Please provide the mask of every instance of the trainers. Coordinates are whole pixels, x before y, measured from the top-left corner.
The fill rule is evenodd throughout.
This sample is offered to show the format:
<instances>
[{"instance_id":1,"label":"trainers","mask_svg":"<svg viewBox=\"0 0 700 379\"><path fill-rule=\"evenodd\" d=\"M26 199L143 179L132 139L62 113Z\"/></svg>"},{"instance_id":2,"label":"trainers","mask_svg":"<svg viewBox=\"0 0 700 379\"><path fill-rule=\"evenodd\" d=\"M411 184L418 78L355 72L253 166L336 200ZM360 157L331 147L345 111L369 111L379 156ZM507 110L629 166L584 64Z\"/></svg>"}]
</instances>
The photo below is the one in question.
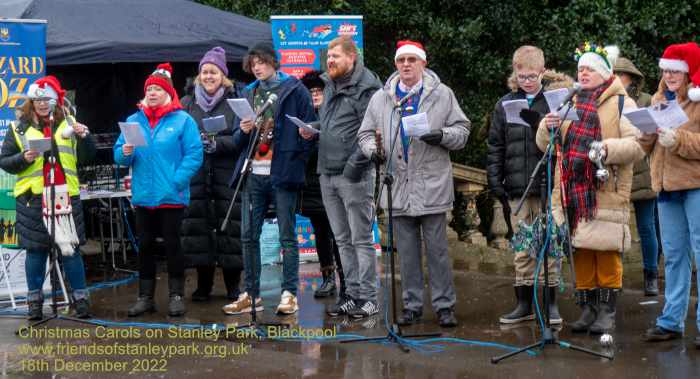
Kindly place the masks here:
<instances>
[{"instance_id":1,"label":"trainers","mask_svg":"<svg viewBox=\"0 0 700 379\"><path fill-rule=\"evenodd\" d=\"M336 317L342 315L348 314L348 311L352 309L356 306L354 299L348 295L342 295L338 300L336 304L332 305L328 308L326 312L329 316Z\"/></svg>"},{"instance_id":2,"label":"trainers","mask_svg":"<svg viewBox=\"0 0 700 379\"><path fill-rule=\"evenodd\" d=\"M355 308L349 310L347 314L353 318L358 319L368 317L378 313L379 309L378 305L374 302L370 300L359 303L357 303Z\"/></svg>"},{"instance_id":3,"label":"trainers","mask_svg":"<svg viewBox=\"0 0 700 379\"><path fill-rule=\"evenodd\" d=\"M284 290L281 296L281 300L277 308L277 313L280 314L288 315L296 313L298 310L297 297L290 292L286 290Z\"/></svg>"},{"instance_id":4,"label":"trainers","mask_svg":"<svg viewBox=\"0 0 700 379\"><path fill-rule=\"evenodd\" d=\"M245 292L239 295L238 299L230 304L225 305L221 310L226 314L231 315L235 315L245 313L252 313L252 301L250 296ZM262 299L258 297L255 301L256 305L256 312L261 312L265 309L262 304Z\"/></svg>"}]
</instances>

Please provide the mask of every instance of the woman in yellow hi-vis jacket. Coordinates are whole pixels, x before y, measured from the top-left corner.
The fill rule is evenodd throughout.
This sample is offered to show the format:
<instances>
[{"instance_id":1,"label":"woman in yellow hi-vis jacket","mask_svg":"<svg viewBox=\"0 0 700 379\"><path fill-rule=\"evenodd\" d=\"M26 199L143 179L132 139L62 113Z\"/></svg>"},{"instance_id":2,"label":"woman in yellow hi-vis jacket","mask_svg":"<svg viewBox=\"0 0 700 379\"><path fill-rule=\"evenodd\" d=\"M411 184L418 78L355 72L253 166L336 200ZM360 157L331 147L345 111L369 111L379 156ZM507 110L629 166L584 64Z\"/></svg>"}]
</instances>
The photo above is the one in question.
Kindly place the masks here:
<instances>
[{"instance_id":1,"label":"woman in yellow hi-vis jacket","mask_svg":"<svg viewBox=\"0 0 700 379\"><path fill-rule=\"evenodd\" d=\"M89 318L89 306L83 262L77 246L85 241L83 214L79 194L79 185L77 173L77 164L93 159L95 152L94 141L89 137L87 128L66 115L64 104L64 93L56 77L48 76L39 79L30 86L25 103L20 108L21 114L8 130L0 152L0 168L17 176L14 194L16 201L16 231L19 247L26 249L26 263L28 315L29 320L42 319L43 295L42 289L45 276L47 258L52 242L48 231L54 218L50 207L49 186L51 177L55 185L55 230L54 241L62 253L62 264L71 287L77 317ZM57 160L49 159L50 152L41 153L33 149L31 141L50 137L58 154Z\"/></svg>"}]
</instances>

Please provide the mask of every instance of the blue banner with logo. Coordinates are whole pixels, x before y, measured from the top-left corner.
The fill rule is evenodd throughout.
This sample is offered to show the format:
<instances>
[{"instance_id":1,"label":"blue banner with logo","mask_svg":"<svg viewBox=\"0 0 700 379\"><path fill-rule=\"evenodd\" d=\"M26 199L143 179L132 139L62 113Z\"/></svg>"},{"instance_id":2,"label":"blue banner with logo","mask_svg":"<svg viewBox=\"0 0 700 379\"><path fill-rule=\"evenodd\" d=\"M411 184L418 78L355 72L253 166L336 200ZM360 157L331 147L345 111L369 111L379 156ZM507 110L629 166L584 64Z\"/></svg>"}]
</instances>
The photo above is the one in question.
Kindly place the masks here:
<instances>
[{"instance_id":1,"label":"blue banner with logo","mask_svg":"<svg viewBox=\"0 0 700 379\"><path fill-rule=\"evenodd\" d=\"M356 43L361 57L363 52L362 16L271 16L273 43L279 59L282 71L300 78L310 70L326 71L326 59L328 42L339 36L350 36Z\"/></svg>"},{"instance_id":2,"label":"blue banner with logo","mask_svg":"<svg viewBox=\"0 0 700 379\"><path fill-rule=\"evenodd\" d=\"M17 118L15 112L24 102L23 96L32 82L45 75L46 47L46 21L40 20L18 20L0 19L0 145L1 147L11 122ZM16 242L15 223L15 201L13 191L15 180L15 176L0 170L0 244L13 246Z\"/></svg>"}]
</instances>

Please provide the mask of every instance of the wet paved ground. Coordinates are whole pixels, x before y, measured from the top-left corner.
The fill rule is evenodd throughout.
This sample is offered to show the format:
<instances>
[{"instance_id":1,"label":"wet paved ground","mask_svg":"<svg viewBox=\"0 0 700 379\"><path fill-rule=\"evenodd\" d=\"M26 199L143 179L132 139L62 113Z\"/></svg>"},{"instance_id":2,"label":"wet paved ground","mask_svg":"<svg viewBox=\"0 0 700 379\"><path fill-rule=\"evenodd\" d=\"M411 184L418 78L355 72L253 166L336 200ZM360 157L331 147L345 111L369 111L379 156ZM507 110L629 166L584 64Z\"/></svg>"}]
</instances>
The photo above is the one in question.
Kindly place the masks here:
<instances>
[{"instance_id":1,"label":"wet paved ground","mask_svg":"<svg viewBox=\"0 0 700 379\"><path fill-rule=\"evenodd\" d=\"M402 352L395 346L372 343L306 342L270 340L236 340L170 337L167 329L162 338L149 338L141 328L122 328L122 332L130 335L103 337L108 330L60 320L50 322L43 330L67 329L78 335L61 338L22 338L15 336L14 331L27 323L22 318L0 318L0 377L66 378L120 377L189 378L283 378L309 377L338 378L453 378L474 377L561 378L700 378L700 351L691 342L698 332L694 326L695 310L689 310L686 336L684 340L655 344L643 343L639 337L661 310L662 303L645 303L662 298L645 298L640 290L639 274L627 275L624 294L619 298L613 362L550 345L539 356L520 355L496 365L490 363L490 357L508 352L499 348L446 344L442 352ZM405 329L407 333L441 331L443 336L518 346L534 343L539 337L539 328L535 321L503 329L497 322L499 315L510 310L513 304L512 280L508 276L508 269L498 268L472 260L455 261L455 279L458 297L457 310L460 326L454 329L439 329L429 305L425 307L423 325ZM321 283L316 264L301 265L300 311L295 317L281 318L274 315L279 293L280 267L264 267L265 310L261 316L262 321L283 321L306 330L317 328L335 329L338 334L385 336L383 313L361 322L328 318L322 310L333 301L313 299L313 290ZM159 313L135 319L126 317L126 309L135 296L136 284L93 291L95 319L125 322L162 323L227 324L248 322L248 316L225 316L219 308L225 303L222 277L217 277L214 295L210 303L204 305L187 302L188 312L183 319L170 319L164 314L167 307L167 281L161 276L158 291ZM94 351L82 356L70 355L70 351L55 352L59 344L79 345L96 349L118 344L177 348L172 358L161 359L157 356L145 356L146 360L137 360L123 352L103 356ZM563 340L596 350L601 350L597 338L571 334L566 326L558 335ZM560 307L566 323L579 315L569 288L561 297ZM123 367L96 366L96 372L74 364L107 364L103 361L123 363ZM97 280L124 278L124 273L92 275ZM52 345L54 353L25 351L29 345L35 348ZM189 273L187 295L194 289L194 274Z\"/></svg>"}]
</instances>

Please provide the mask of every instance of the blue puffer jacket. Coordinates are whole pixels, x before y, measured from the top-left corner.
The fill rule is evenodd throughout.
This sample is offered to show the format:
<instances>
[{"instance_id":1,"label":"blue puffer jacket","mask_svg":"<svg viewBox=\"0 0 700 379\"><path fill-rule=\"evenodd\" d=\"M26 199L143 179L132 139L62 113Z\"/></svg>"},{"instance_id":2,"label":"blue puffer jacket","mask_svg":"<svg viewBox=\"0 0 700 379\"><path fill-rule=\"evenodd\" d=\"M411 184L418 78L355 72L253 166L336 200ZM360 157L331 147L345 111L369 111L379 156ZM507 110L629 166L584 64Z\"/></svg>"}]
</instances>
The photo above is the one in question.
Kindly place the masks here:
<instances>
[{"instance_id":1,"label":"blue puffer jacket","mask_svg":"<svg viewBox=\"0 0 700 379\"><path fill-rule=\"evenodd\" d=\"M271 165L271 178L273 186L290 189L301 189L305 182L305 165L312 147L316 141L306 141L298 134L298 127L289 120L286 115L294 116L306 122L311 122L316 120L310 93L299 79L278 71L277 76L281 79L281 88L278 98L278 105L275 110L274 119L273 155ZM240 121L237 117L234 123L234 143L241 152L229 185L235 186L246 158L246 154L252 133L246 134L241 131L239 125ZM258 80L245 87L245 96L251 105L253 103L254 90L259 84Z\"/></svg>"},{"instance_id":2,"label":"blue puffer jacket","mask_svg":"<svg viewBox=\"0 0 700 379\"><path fill-rule=\"evenodd\" d=\"M147 146L136 147L133 154L125 157L121 148L125 142L124 136L120 135L114 147L114 163L125 166L133 166L132 173L132 203L136 206L156 207L164 204L177 205L189 205L189 180L201 166L203 159L203 150L197 125L190 115L181 109L169 113L161 118L155 128L151 128L147 118L143 111L139 111L127 118L127 122L139 123L146 138Z\"/></svg>"}]
</instances>

